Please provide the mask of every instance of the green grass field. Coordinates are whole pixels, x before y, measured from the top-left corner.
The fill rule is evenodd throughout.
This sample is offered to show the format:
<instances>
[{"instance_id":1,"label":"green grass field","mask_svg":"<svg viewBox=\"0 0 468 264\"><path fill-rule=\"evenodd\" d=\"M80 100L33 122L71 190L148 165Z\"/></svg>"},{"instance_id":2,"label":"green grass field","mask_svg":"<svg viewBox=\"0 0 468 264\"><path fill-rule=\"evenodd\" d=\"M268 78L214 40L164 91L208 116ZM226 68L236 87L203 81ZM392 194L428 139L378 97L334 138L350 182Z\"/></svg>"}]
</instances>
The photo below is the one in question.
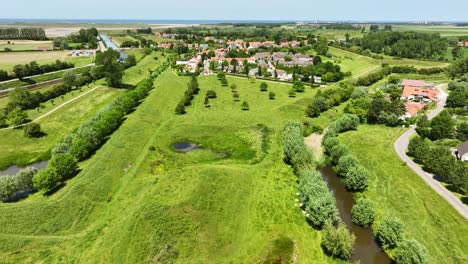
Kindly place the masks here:
<instances>
[{"instance_id":1,"label":"green grass field","mask_svg":"<svg viewBox=\"0 0 468 264\"><path fill-rule=\"evenodd\" d=\"M32 61L36 61L40 64L51 63L60 60L69 62L74 63L75 67L80 67L92 63L94 58L92 57L68 57L67 55L69 51L33 51L31 52L4 52L0 53L0 69L2 70L11 71L15 65L28 63Z\"/></svg>"},{"instance_id":2,"label":"green grass field","mask_svg":"<svg viewBox=\"0 0 468 264\"><path fill-rule=\"evenodd\" d=\"M468 259L466 248L468 241L468 222L441 197L437 194L417 175L400 160L393 149L393 143L402 132L401 128L391 128L374 125L361 125L358 130L345 133L340 136L344 144L350 147L351 151L370 173L370 185L364 195L374 201L378 210L378 218L385 214L391 213L396 215L404 221L408 236L416 239L427 248L430 258L430 263L466 263Z\"/></svg>"},{"instance_id":3,"label":"green grass field","mask_svg":"<svg viewBox=\"0 0 468 264\"><path fill-rule=\"evenodd\" d=\"M293 263L292 258L298 263L333 263L334 261L324 255L320 246L320 233L311 228L295 203L297 184L291 169L282 162L281 129L288 120L305 121L304 102L315 94L315 90L310 89L294 98L288 97L289 84L271 83L269 89L277 94L276 100L268 100L268 93L259 91L259 82L253 83L243 78L228 77L229 82L237 84L241 99L250 102L250 111L241 111L240 102L233 102L230 88L221 86L214 76L199 78L201 91L183 116L174 115L175 107L185 91L188 79L168 71L155 81L155 89L141 105L110 138L106 144L90 159L82 164L82 172L49 198L36 194L21 202L0 205L0 239L3 260L7 262L84 262L101 263L105 262L208 263L274 263L282 256L284 263ZM204 149L186 154L174 153L171 148L175 142L190 141L201 145ZM257 147L264 139L256 129L255 124L265 124L269 131L266 139L268 147L265 151ZM203 105L203 95L209 89L216 90L218 98L212 99L210 109ZM283 242L294 247L282 247ZM154 145L154 152L148 149Z\"/></svg>"},{"instance_id":4,"label":"green grass field","mask_svg":"<svg viewBox=\"0 0 468 264\"><path fill-rule=\"evenodd\" d=\"M70 103L42 119L38 121L42 129L48 135L44 137L29 139L24 137L22 129L16 129L0 130L0 136L6 139L0 142L0 148L4 150L0 154L0 169L15 164L25 165L35 161L47 158L51 149L67 134L75 129L86 120L91 117L105 105L120 95L125 90L105 87L103 81L99 81L94 85L90 85L90 88L84 88L82 94L97 86L101 87ZM132 67L126 70L123 80L126 84L135 85L138 81L142 80L149 69L154 69L162 60L155 61L153 57L158 57L160 53L153 53L140 61L137 66ZM64 95L63 101L61 97L54 99L54 104L50 101L42 103L46 107L39 112L35 109L27 111L30 119L33 120L60 106L60 105L81 95L77 90ZM0 99L0 105L6 105L8 102L8 97Z\"/></svg>"},{"instance_id":5,"label":"green grass field","mask_svg":"<svg viewBox=\"0 0 468 264\"><path fill-rule=\"evenodd\" d=\"M412 31L428 33L438 33L442 36L444 37L459 36L464 36L468 35L468 27L466 26L444 25L393 25L393 31Z\"/></svg>"}]
</instances>

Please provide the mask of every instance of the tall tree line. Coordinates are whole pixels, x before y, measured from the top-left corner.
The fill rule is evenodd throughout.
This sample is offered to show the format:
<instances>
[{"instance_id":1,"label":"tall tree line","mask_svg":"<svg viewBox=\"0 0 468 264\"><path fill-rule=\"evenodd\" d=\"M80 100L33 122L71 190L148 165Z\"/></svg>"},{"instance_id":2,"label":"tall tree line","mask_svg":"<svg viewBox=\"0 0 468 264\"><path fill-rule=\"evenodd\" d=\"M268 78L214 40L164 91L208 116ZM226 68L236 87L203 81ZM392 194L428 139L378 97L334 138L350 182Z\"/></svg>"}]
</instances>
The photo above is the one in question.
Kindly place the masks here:
<instances>
[{"instance_id":1,"label":"tall tree line","mask_svg":"<svg viewBox=\"0 0 468 264\"><path fill-rule=\"evenodd\" d=\"M45 30L42 28L0 28L0 39L7 40L22 40L20 39L29 40L47 40L46 33L45 35Z\"/></svg>"}]
</instances>

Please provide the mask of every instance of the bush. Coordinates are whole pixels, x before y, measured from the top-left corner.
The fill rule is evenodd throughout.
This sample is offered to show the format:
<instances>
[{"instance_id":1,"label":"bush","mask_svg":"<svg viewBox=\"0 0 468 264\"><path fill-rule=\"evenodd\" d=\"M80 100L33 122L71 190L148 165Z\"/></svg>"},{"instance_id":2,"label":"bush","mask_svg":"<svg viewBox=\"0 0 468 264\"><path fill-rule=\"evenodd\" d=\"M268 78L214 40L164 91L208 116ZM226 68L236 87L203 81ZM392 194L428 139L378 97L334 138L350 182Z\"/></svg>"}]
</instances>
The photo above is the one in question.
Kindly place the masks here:
<instances>
[{"instance_id":1,"label":"bush","mask_svg":"<svg viewBox=\"0 0 468 264\"><path fill-rule=\"evenodd\" d=\"M26 123L27 121L28 116L27 116L26 112L22 111L18 106L8 113L8 122L10 125L15 127L20 125Z\"/></svg>"},{"instance_id":2,"label":"bush","mask_svg":"<svg viewBox=\"0 0 468 264\"><path fill-rule=\"evenodd\" d=\"M210 99L216 98L217 96L216 92L213 90L208 90L206 93L206 97Z\"/></svg>"},{"instance_id":3,"label":"bush","mask_svg":"<svg viewBox=\"0 0 468 264\"><path fill-rule=\"evenodd\" d=\"M366 199L360 199L357 203L353 205L351 212L352 220L352 222L358 225L365 227L371 226L375 218L376 212L373 204L370 200Z\"/></svg>"},{"instance_id":4,"label":"bush","mask_svg":"<svg viewBox=\"0 0 468 264\"><path fill-rule=\"evenodd\" d=\"M356 127L360 124L360 120L358 116L350 114L345 114L339 118L334 122L330 125L331 129L332 129L338 133L347 132L345 131L354 130L358 128Z\"/></svg>"},{"instance_id":5,"label":"bush","mask_svg":"<svg viewBox=\"0 0 468 264\"><path fill-rule=\"evenodd\" d=\"M335 222L339 214L336 207L336 201L333 195L328 188L326 183L318 172L310 170L305 170L300 174L299 185L299 197L304 206L308 218L315 227L323 227L328 222Z\"/></svg>"},{"instance_id":6,"label":"bush","mask_svg":"<svg viewBox=\"0 0 468 264\"><path fill-rule=\"evenodd\" d=\"M245 101L243 101L241 106L243 111L249 110L249 104Z\"/></svg>"},{"instance_id":7,"label":"bush","mask_svg":"<svg viewBox=\"0 0 468 264\"><path fill-rule=\"evenodd\" d=\"M268 86L266 82L262 82L260 85L260 91L267 91L268 90Z\"/></svg>"},{"instance_id":8,"label":"bush","mask_svg":"<svg viewBox=\"0 0 468 264\"><path fill-rule=\"evenodd\" d=\"M44 192L48 192L52 191L57 188L60 184L62 180L62 179L58 173L56 172L54 168L48 167L38 172L33 178L33 185L35 188Z\"/></svg>"},{"instance_id":9,"label":"bush","mask_svg":"<svg viewBox=\"0 0 468 264\"><path fill-rule=\"evenodd\" d=\"M404 226L400 219L394 216L384 216L380 222L378 227L377 236L378 239L384 248L395 248L403 239Z\"/></svg>"},{"instance_id":10,"label":"bush","mask_svg":"<svg viewBox=\"0 0 468 264\"><path fill-rule=\"evenodd\" d=\"M394 257L397 264L424 264L429 263L427 253L425 247L415 240L405 240L400 243L396 249Z\"/></svg>"},{"instance_id":11,"label":"bush","mask_svg":"<svg viewBox=\"0 0 468 264\"><path fill-rule=\"evenodd\" d=\"M340 222L336 228L329 223L326 224L324 229L322 242L321 244L324 249L326 253L332 256L346 260L350 259L352 254L353 246L355 240L355 236L348 230L344 224Z\"/></svg>"},{"instance_id":12,"label":"bush","mask_svg":"<svg viewBox=\"0 0 468 264\"><path fill-rule=\"evenodd\" d=\"M356 192L364 191L367 188L368 184L368 172L361 166L355 166L351 168L350 168L346 175L345 186L349 191Z\"/></svg>"},{"instance_id":13,"label":"bush","mask_svg":"<svg viewBox=\"0 0 468 264\"><path fill-rule=\"evenodd\" d=\"M66 154L59 154L53 155L50 161L49 166L54 169L61 178L65 180L65 179L69 179L73 177L76 173L78 169L78 163L76 158L67 152Z\"/></svg>"},{"instance_id":14,"label":"bush","mask_svg":"<svg viewBox=\"0 0 468 264\"><path fill-rule=\"evenodd\" d=\"M320 116L321 112L319 108L315 105L313 104L309 104L306 109L306 114L307 116L312 118Z\"/></svg>"},{"instance_id":15,"label":"bush","mask_svg":"<svg viewBox=\"0 0 468 264\"><path fill-rule=\"evenodd\" d=\"M339 159L339 160L337 164L338 174L343 177L347 177L346 176L350 169L354 167L359 166L359 162L352 156L348 154L343 156Z\"/></svg>"},{"instance_id":16,"label":"bush","mask_svg":"<svg viewBox=\"0 0 468 264\"><path fill-rule=\"evenodd\" d=\"M269 94L269 98L270 100L274 100L276 95L275 93L270 91Z\"/></svg>"},{"instance_id":17,"label":"bush","mask_svg":"<svg viewBox=\"0 0 468 264\"><path fill-rule=\"evenodd\" d=\"M16 194L17 190L14 176L4 175L6 176L0 176L0 198L2 201L6 201L7 200L15 194Z\"/></svg>"},{"instance_id":18,"label":"bush","mask_svg":"<svg viewBox=\"0 0 468 264\"><path fill-rule=\"evenodd\" d=\"M41 135L42 134L40 125L36 123L29 123L23 127L24 135L27 137L31 138L36 137L40 137Z\"/></svg>"},{"instance_id":19,"label":"bush","mask_svg":"<svg viewBox=\"0 0 468 264\"><path fill-rule=\"evenodd\" d=\"M331 157L333 162L336 164L342 156L344 156L348 154L349 153L349 149L345 145L338 143L338 144L334 146L330 149L329 153Z\"/></svg>"},{"instance_id":20,"label":"bush","mask_svg":"<svg viewBox=\"0 0 468 264\"><path fill-rule=\"evenodd\" d=\"M297 92L304 92L305 88L304 89L304 84L300 81L298 80L294 82L293 87L294 91Z\"/></svg>"},{"instance_id":21,"label":"bush","mask_svg":"<svg viewBox=\"0 0 468 264\"><path fill-rule=\"evenodd\" d=\"M291 88L288 93L289 97L295 97L296 95L296 90L295 92L294 88Z\"/></svg>"},{"instance_id":22,"label":"bush","mask_svg":"<svg viewBox=\"0 0 468 264\"><path fill-rule=\"evenodd\" d=\"M284 161L289 164L292 165L297 174L301 169L307 168L313 164L314 160L313 154L305 144L302 134L302 127L300 123L294 122L290 122L284 127L282 136L283 140L283 145Z\"/></svg>"}]
</instances>

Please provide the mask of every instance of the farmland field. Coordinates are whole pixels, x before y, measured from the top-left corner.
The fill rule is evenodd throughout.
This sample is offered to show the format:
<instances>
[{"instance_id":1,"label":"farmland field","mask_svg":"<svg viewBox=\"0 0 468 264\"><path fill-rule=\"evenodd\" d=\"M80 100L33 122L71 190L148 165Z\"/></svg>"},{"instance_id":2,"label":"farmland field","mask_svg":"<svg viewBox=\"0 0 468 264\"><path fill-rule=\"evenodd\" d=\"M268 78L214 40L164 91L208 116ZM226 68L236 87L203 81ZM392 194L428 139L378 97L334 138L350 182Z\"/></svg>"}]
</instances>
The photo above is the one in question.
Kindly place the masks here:
<instances>
[{"instance_id":1,"label":"farmland field","mask_svg":"<svg viewBox=\"0 0 468 264\"><path fill-rule=\"evenodd\" d=\"M351 151L370 173L370 181L369 188L363 195L376 202L378 210L378 218L385 214L394 214L401 218L405 224L408 236L416 239L426 246L430 257L430 263L466 263L468 259L466 248L468 241L468 222L441 197L437 194L417 175L408 167L406 167L393 150L393 142L403 131L399 128L392 128L374 125L361 125L358 130L345 133L341 137L344 144L350 147Z\"/></svg>"},{"instance_id":2,"label":"farmland field","mask_svg":"<svg viewBox=\"0 0 468 264\"><path fill-rule=\"evenodd\" d=\"M468 26L443 25L393 25L393 30L396 31L413 31L427 33L437 33L442 34L440 35L444 37L459 36L467 36L468 34Z\"/></svg>"},{"instance_id":3,"label":"farmland field","mask_svg":"<svg viewBox=\"0 0 468 264\"><path fill-rule=\"evenodd\" d=\"M48 49L52 49L53 45L51 41L35 41L15 40L11 40L9 45L7 40L0 40L0 51L4 51L6 47L14 51L37 50L43 50L44 48Z\"/></svg>"}]
</instances>

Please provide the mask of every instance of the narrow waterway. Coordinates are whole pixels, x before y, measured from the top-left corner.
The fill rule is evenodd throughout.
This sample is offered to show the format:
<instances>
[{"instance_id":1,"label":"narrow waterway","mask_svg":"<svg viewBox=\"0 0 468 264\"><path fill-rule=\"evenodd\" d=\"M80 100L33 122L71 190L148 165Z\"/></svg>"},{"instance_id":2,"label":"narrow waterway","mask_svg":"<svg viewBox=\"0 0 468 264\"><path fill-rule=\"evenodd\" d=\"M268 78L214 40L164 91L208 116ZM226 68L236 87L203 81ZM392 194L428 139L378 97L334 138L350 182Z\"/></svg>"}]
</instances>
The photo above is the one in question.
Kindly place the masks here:
<instances>
[{"instance_id":1,"label":"narrow waterway","mask_svg":"<svg viewBox=\"0 0 468 264\"><path fill-rule=\"evenodd\" d=\"M349 229L356 237L352 258L353 262L359 260L361 264L390 264L391 261L384 251L379 247L373 234L371 228L363 228L352 223L351 218L351 209L354 203L352 193L348 192L341 183L339 178L331 167L325 167L319 170L326 181L330 189L334 194L341 219L342 219Z\"/></svg>"},{"instance_id":2,"label":"narrow waterway","mask_svg":"<svg viewBox=\"0 0 468 264\"><path fill-rule=\"evenodd\" d=\"M41 161L39 162L33 163L29 165L24 167L20 167L16 165L13 165L8 168L4 170L0 170L0 176L8 175L12 175L11 176L15 175L21 170L26 168L27 167L33 167L37 169L38 170L42 169L46 167L48 163L48 161Z\"/></svg>"}]
</instances>

